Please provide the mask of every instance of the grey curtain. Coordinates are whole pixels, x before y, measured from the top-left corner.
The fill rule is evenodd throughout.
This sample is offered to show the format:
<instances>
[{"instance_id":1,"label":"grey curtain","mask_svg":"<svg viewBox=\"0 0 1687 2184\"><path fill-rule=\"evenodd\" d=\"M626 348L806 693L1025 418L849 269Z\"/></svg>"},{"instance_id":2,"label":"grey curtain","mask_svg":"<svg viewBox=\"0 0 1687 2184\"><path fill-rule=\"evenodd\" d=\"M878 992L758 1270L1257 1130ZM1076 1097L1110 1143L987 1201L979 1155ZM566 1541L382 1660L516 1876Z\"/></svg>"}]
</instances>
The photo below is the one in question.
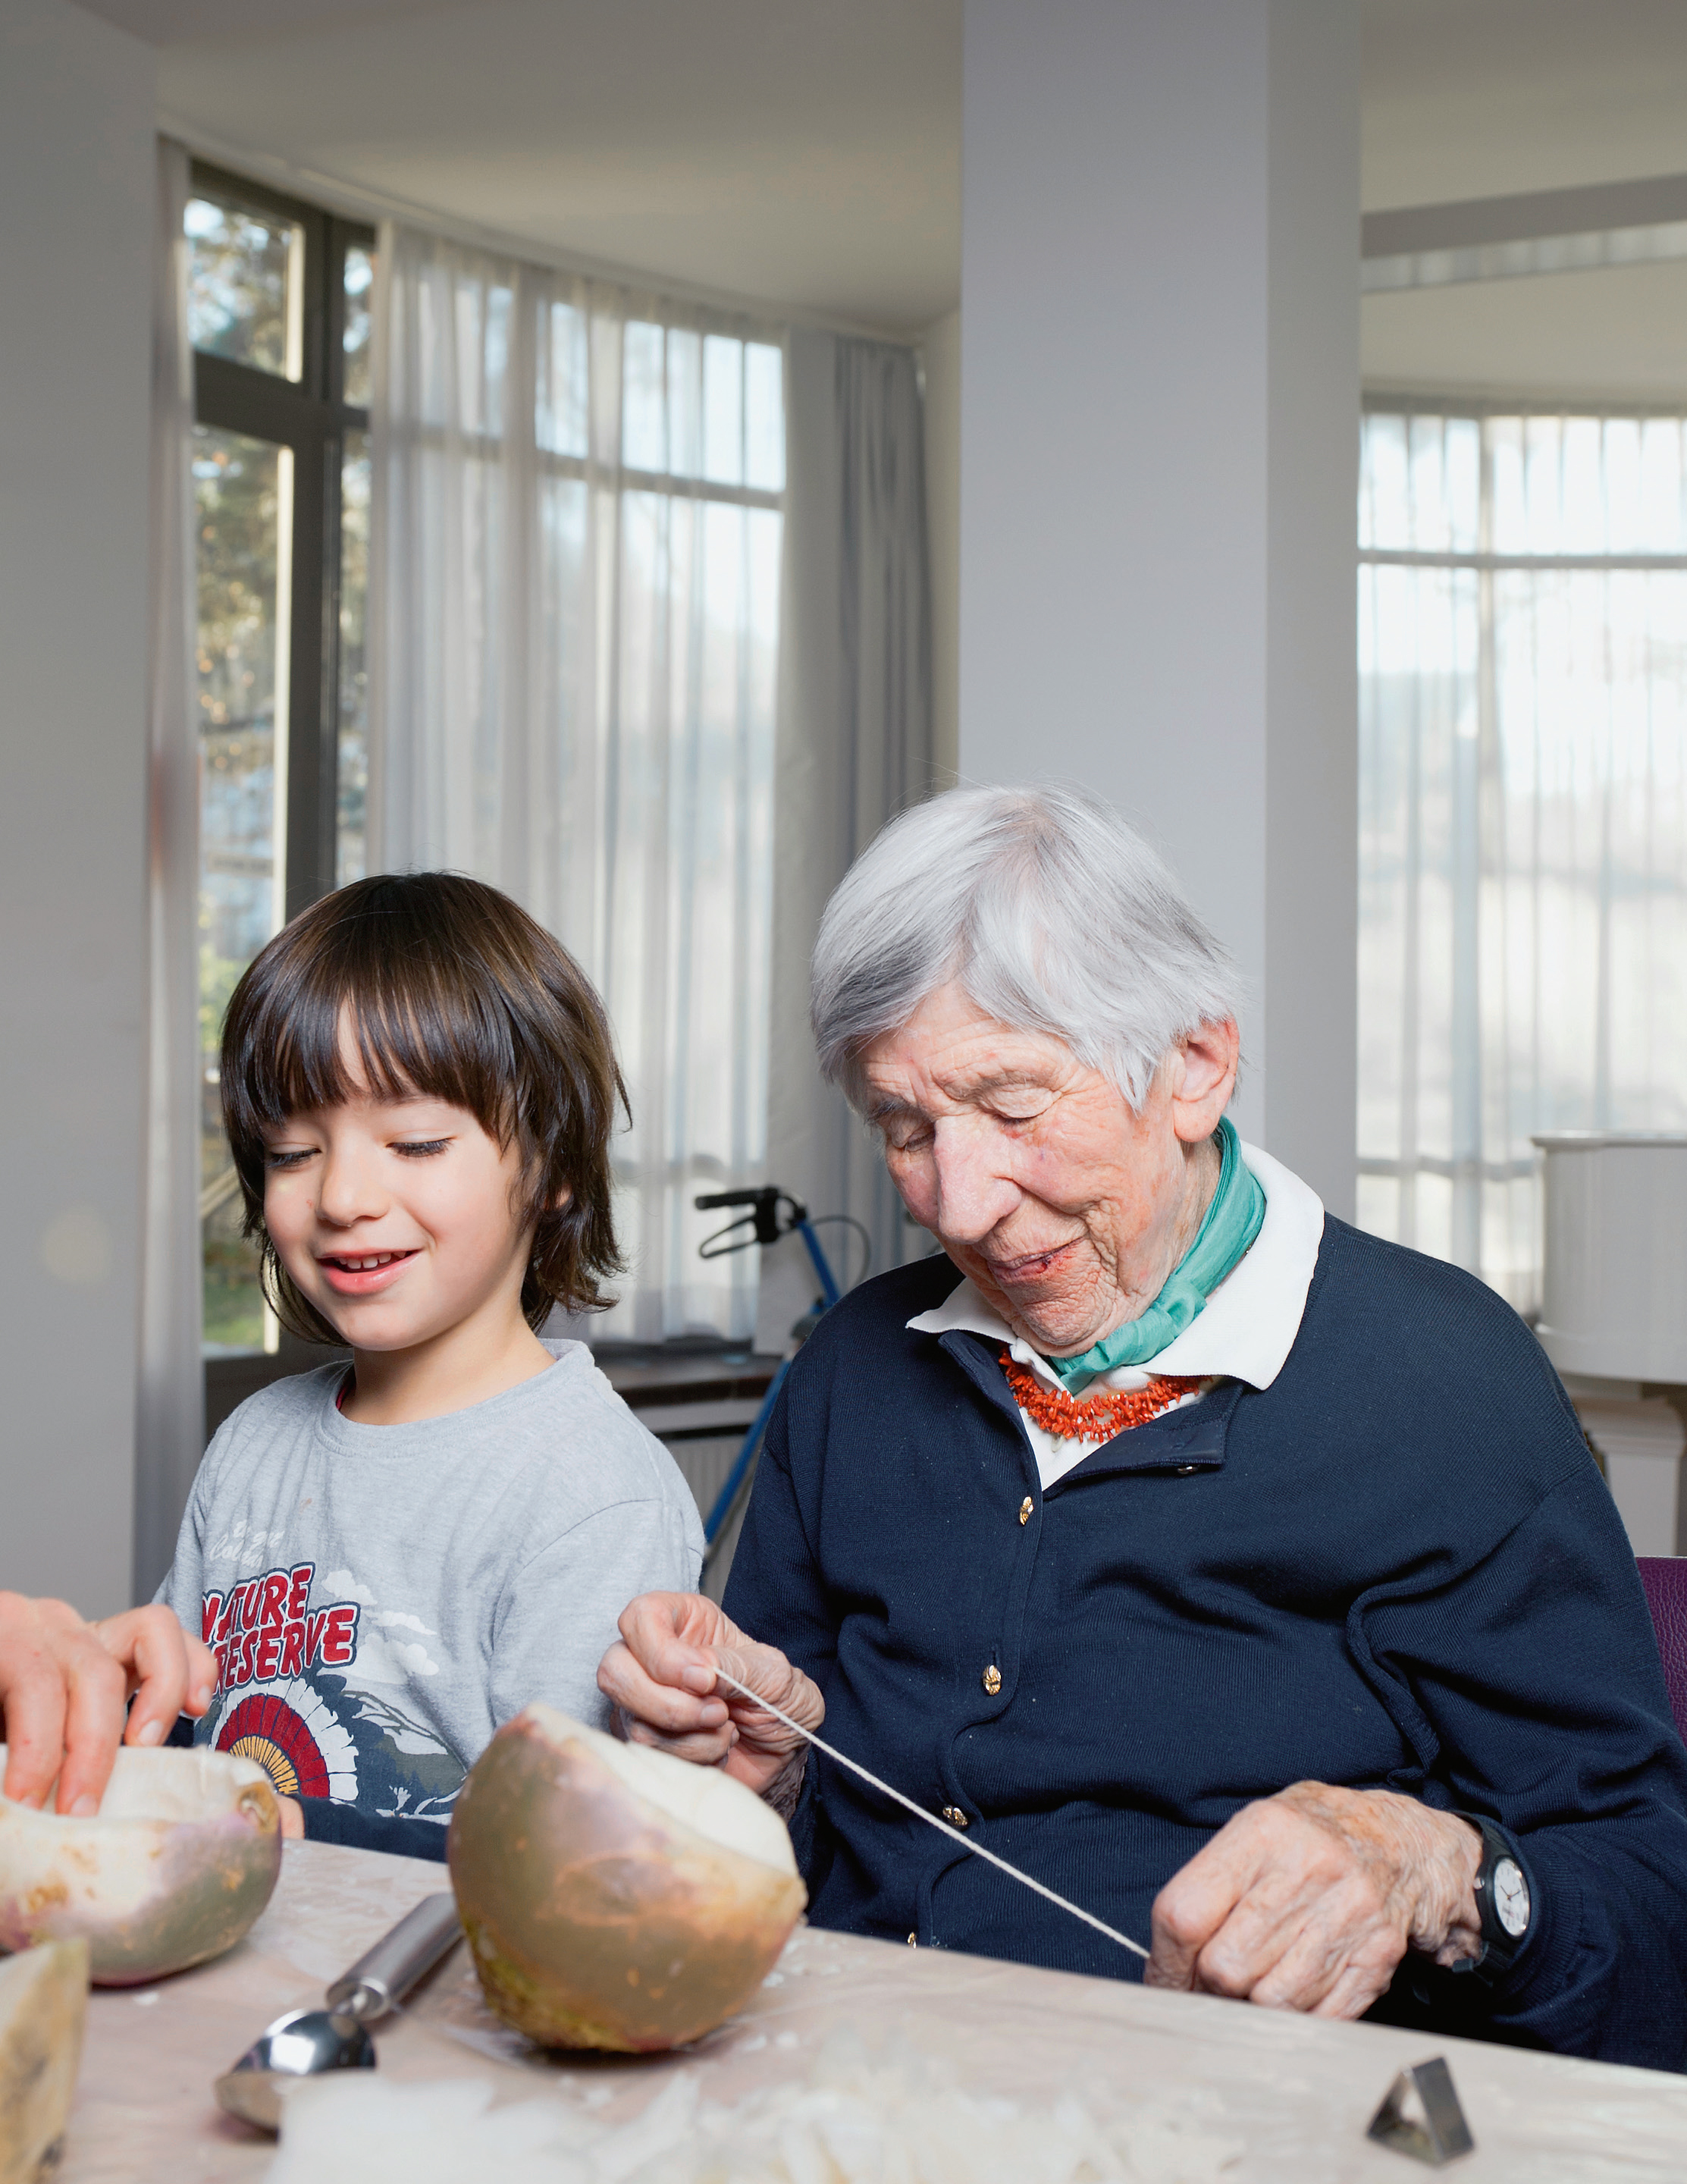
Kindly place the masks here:
<instances>
[{"instance_id":1,"label":"grey curtain","mask_svg":"<svg viewBox=\"0 0 1687 2184\"><path fill-rule=\"evenodd\" d=\"M776 772L776 850L768 1174L821 1214L852 1214L871 1234L875 1271L929 1248L922 1234L906 1226L875 1144L838 1095L821 1084L807 1031L809 960L823 905L846 869L887 821L932 791L933 767L929 576L924 480L923 404L914 352L900 346L793 329L787 348L787 473ZM777 1348L815 1287L794 1240L765 1252L758 1340ZM823 1233L841 1273L859 1266L860 1251L834 1228Z\"/></svg>"}]
</instances>

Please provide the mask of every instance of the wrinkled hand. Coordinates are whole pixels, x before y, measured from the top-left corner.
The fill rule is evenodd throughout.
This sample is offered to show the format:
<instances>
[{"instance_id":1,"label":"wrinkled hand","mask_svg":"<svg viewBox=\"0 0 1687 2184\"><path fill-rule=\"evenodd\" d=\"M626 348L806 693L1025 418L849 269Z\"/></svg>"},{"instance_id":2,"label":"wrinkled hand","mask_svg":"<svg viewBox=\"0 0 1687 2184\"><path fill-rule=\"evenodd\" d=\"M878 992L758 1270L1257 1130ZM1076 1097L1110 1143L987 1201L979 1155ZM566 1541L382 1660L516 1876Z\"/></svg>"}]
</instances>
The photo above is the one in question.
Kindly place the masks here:
<instances>
[{"instance_id":1,"label":"wrinkled hand","mask_svg":"<svg viewBox=\"0 0 1687 2184\"><path fill-rule=\"evenodd\" d=\"M802 1780L807 1747L804 1740L716 1678L721 1667L806 1726L819 1729L826 1710L819 1691L779 1650L748 1638L712 1602L699 1595L650 1593L632 1601L619 1619L621 1641L610 1648L599 1668L599 1686L617 1708L625 1736L699 1764L716 1764L786 1811Z\"/></svg>"},{"instance_id":2,"label":"wrinkled hand","mask_svg":"<svg viewBox=\"0 0 1687 2184\"><path fill-rule=\"evenodd\" d=\"M1481 1837L1467 1823L1393 1792L1348 1790L1304 1781L1240 1811L1159 1893L1152 1914L1153 1952L1144 1978L1148 1985L1225 1995L1269 2007L1337 2018L1357 2018L1385 1991L1403 1954L1413 1948L1448 1964L1480 1953L1482 1942L1473 1885L1481 1858Z\"/></svg>"},{"instance_id":3,"label":"wrinkled hand","mask_svg":"<svg viewBox=\"0 0 1687 2184\"><path fill-rule=\"evenodd\" d=\"M181 1712L201 1716L209 1705L217 1681L213 1654L162 1605L137 1608L90 1625L64 1602L0 1591L0 1715L3 1715L8 1750L3 1794L19 1802L39 1807L57 1778L56 1810L85 1818L97 1813L120 1743L153 1747L164 1741Z\"/></svg>"}]
</instances>

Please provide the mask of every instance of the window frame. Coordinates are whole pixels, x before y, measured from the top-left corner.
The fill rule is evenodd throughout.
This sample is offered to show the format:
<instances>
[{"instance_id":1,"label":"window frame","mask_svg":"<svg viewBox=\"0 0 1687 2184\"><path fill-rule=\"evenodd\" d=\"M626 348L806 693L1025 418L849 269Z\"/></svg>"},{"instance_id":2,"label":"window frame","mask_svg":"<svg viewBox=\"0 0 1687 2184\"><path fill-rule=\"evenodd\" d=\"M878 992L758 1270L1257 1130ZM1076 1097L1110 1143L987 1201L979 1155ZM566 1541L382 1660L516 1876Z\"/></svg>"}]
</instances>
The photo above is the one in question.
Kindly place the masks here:
<instances>
[{"instance_id":1,"label":"window frame","mask_svg":"<svg viewBox=\"0 0 1687 2184\"><path fill-rule=\"evenodd\" d=\"M206 352L192 351L194 423L287 447L292 450L294 483L284 861L284 917L291 919L337 885L342 544L342 470L347 432L369 431L369 410L345 400L345 259L350 248L376 248L375 229L198 159L190 166L190 194L298 224L303 233L303 357L299 381ZM239 1403L262 1385L344 1354L300 1343L283 1331L277 1350L203 1359L207 1438Z\"/></svg>"},{"instance_id":2,"label":"window frame","mask_svg":"<svg viewBox=\"0 0 1687 2184\"><path fill-rule=\"evenodd\" d=\"M337 880L342 466L347 432L369 430L370 410L346 401L344 393L345 261L348 248L375 248L375 230L197 159L191 170L191 193L298 223L304 234L303 372L298 382L206 352L193 351L195 422L291 448L295 460L284 859L286 918L290 919L333 889Z\"/></svg>"}]
</instances>

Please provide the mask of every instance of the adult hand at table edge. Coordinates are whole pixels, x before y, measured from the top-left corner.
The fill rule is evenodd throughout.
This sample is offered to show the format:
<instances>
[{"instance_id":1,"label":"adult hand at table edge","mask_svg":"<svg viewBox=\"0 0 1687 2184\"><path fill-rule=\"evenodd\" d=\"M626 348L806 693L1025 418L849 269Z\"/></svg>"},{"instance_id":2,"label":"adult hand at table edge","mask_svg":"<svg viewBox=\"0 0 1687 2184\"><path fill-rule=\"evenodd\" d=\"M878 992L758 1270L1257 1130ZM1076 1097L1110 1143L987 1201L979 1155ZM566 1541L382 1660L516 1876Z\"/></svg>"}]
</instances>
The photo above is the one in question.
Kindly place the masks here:
<instances>
[{"instance_id":1,"label":"adult hand at table edge","mask_svg":"<svg viewBox=\"0 0 1687 2184\"><path fill-rule=\"evenodd\" d=\"M1334 2018L1359 2018L1387 1989L1401 1958L1412 1948L1447 1964L1480 1953L1482 1945L1473 1885L1482 1852L1481 1837L1468 1823L1397 1793L1303 1782L1242 1808L1161 1891L1152 1913L1152 1957L1144 1975L1147 1985L1225 1995L1269 2007Z\"/></svg>"},{"instance_id":2,"label":"adult hand at table edge","mask_svg":"<svg viewBox=\"0 0 1687 2184\"><path fill-rule=\"evenodd\" d=\"M788 1814L802 1779L807 1749L805 1740L717 1679L722 1668L808 1727L817 1729L824 1719L825 1704L816 1686L777 1648L757 1641L738 1629L715 1602L699 1594L649 1593L633 1600L618 1620L622 1639L607 1652L599 1669L599 1686L615 1705L622 1735L699 1764L716 1764Z\"/></svg>"},{"instance_id":3,"label":"adult hand at table edge","mask_svg":"<svg viewBox=\"0 0 1687 2184\"><path fill-rule=\"evenodd\" d=\"M0 1592L0 1713L4 1716L8 1750L3 1793L18 1802L38 1808L57 1778L56 1810L85 1818L97 1813L120 1744L154 1745L163 1742L181 1712L203 1715L215 1688L215 1663L208 1648L185 1631L168 1607L149 1605L90 1624L64 1602Z\"/></svg>"}]
</instances>

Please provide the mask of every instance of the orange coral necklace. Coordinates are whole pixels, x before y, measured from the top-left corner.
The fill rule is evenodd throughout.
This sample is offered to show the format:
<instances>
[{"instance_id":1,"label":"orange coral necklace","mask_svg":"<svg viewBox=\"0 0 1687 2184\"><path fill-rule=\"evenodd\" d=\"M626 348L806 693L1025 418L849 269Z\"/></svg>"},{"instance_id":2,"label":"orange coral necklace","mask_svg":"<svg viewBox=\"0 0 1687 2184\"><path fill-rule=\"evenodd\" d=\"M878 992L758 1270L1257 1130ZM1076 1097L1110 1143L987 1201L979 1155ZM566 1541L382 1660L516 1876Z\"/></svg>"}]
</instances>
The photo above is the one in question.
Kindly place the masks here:
<instances>
[{"instance_id":1,"label":"orange coral necklace","mask_svg":"<svg viewBox=\"0 0 1687 2184\"><path fill-rule=\"evenodd\" d=\"M1046 1386L1030 1369L1014 1360L1005 1346L999 1355L1016 1404L1037 1425L1056 1437L1100 1442L1154 1419L1205 1384L1201 1377L1163 1375L1142 1390L1106 1392L1079 1400Z\"/></svg>"}]
</instances>

